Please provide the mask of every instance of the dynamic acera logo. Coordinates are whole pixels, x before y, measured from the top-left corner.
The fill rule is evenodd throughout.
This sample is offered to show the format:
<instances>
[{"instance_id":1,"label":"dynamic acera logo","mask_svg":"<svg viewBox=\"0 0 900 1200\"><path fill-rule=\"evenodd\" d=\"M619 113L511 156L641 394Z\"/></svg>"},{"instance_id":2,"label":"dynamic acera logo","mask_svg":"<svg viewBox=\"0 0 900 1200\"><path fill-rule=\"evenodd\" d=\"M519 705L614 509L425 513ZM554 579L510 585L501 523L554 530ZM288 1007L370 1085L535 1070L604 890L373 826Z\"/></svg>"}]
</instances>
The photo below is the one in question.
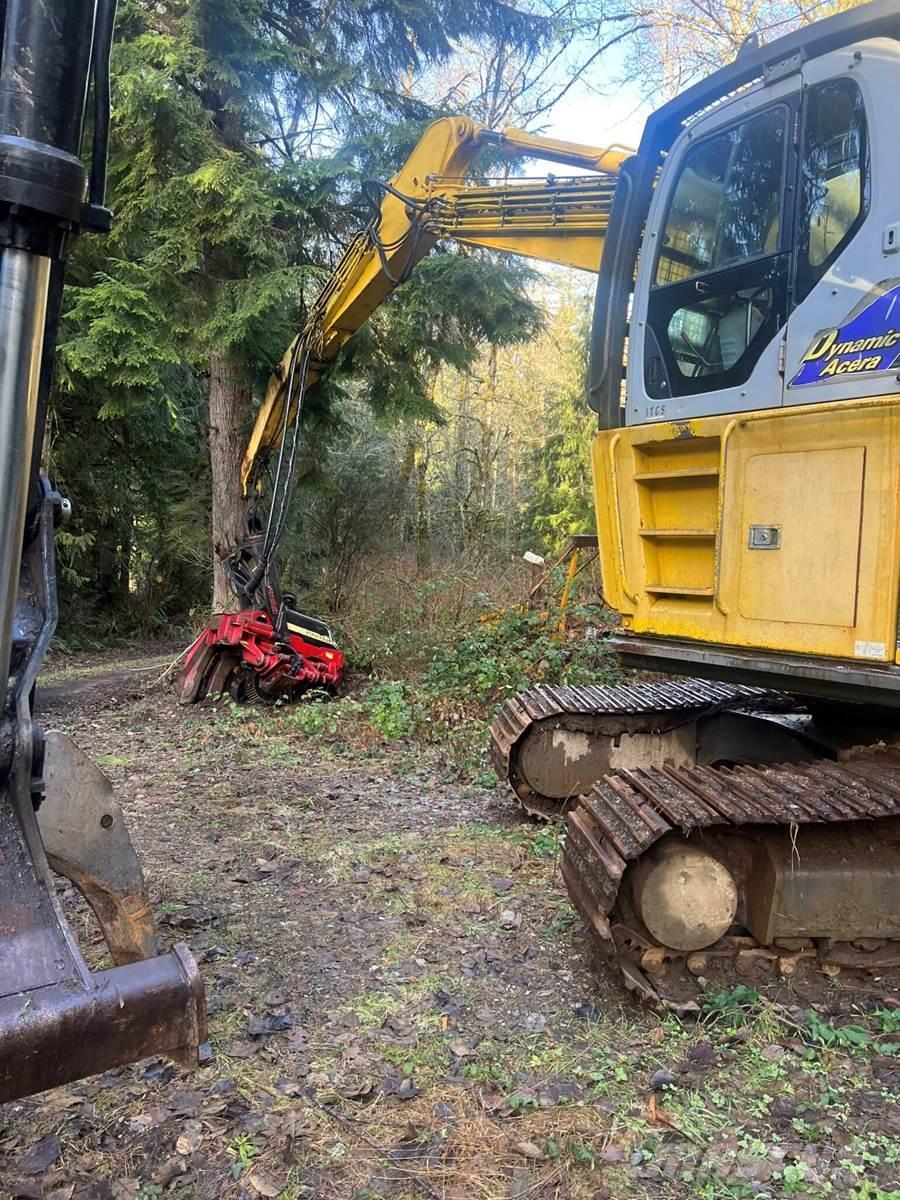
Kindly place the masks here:
<instances>
[{"instance_id":1,"label":"dynamic acera logo","mask_svg":"<svg viewBox=\"0 0 900 1200\"><path fill-rule=\"evenodd\" d=\"M900 284L890 281L895 285L855 311L843 326L829 328L818 332L801 360L801 367L790 386L800 386L833 380L848 374L865 374L896 369L900 364Z\"/></svg>"}]
</instances>

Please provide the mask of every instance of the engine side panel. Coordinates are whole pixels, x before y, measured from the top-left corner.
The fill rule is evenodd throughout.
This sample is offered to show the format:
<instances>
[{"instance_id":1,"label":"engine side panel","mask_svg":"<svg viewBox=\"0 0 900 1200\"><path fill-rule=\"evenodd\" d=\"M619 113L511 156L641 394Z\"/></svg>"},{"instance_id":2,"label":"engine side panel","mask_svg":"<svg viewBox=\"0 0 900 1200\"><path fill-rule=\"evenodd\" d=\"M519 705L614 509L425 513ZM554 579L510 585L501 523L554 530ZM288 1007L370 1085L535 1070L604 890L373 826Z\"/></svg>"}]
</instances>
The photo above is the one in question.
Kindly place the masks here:
<instances>
[{"instance_id":1,"label":"engine side panel","mask_svg":"<svg viewBox=\"0 0 900 1200\"><path fill-rule=\"evenodd\" d=\"M595 495L605 597L622 615L625 631L732 646L889 663L896 661L898 573L900 569L897 492L900 475L900 398L875 398L600 431L593 445Z\"/></svg>"}]
</instances>

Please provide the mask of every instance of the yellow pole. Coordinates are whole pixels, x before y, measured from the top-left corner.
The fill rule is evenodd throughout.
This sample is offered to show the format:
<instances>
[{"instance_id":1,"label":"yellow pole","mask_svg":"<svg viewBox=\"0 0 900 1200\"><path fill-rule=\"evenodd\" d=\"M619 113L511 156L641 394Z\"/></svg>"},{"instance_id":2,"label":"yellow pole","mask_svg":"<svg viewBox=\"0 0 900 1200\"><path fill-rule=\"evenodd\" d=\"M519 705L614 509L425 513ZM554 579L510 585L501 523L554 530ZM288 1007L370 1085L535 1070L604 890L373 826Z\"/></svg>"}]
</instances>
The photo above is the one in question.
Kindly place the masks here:
<instances>
[{"instance_id":1,"label":"yellow pole","mask_svg":"<svg viewBox=\"0 0 900 1200\"><path fill-rule=\"evenodd\" d=\"M569 603L571 587L577 574L580 554L580 549L579 545L574 545L572 551L567 574L561 597L560 604L561 613L558 628L559 634L564 634L567 626L567 610Z\"/></svg>"}]
</instances>

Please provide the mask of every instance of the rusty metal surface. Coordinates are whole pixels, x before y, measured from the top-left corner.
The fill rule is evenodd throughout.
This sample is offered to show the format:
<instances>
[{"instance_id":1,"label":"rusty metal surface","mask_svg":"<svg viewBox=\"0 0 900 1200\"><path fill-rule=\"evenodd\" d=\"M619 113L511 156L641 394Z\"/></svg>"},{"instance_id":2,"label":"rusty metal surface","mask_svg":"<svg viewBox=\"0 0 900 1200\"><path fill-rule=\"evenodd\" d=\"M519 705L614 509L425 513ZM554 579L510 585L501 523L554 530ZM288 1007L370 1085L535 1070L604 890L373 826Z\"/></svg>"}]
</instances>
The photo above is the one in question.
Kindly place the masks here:
<instances>
[{"instance_id":1,"label":"rusty metal surface","mask_svg":"<svg viewBox=\"0 0 900 1200\"><path fill-rule=\"evenodd\" d=\"M195 962L185 946L176 946L170 954L91 975L85 987L71 980L0 997L0 1104L151 1055L164 1054L185 1066L196 1065L199 1045L205 1040L205 1008L202 983Z\"/></svg>"},{"instance_id":2,"label":"rusty metal surface","mask_svg":"<svg viewBox=\"0 0 900 1200\"><path fill-rule=\"evenodd\" d=\"M43 848L29 788L13 781L0 789L0 1103L152 1054L169 1054L184 1063L196 1062L201 1043L205 1040L205 1010L202 984L195 962L185 947L178 947L169 954L92 975L82 958L61 910Z\"/></svg>"},{"instance_id":3,"label":"rusty metal surface","mask_svg":"<svg viewBox=\"0 0 900 1200\"><path fill-rule=\"evenodd\" d=\"M202 634L189 649L184 668L179 678L178 687L179 702L186 705L195 702L200 695L207 677L214 666L219 656L219 648L202 643Z\"/></svg>"},{"instance_id":4,"label":"rusty metal surface","mask_svg":"<svg viewBox=\"0 0 900 1200\"><path fill-rule=\"evenodd\" d=\"M491 731L490 751L492 763L499 778L507 781L518 801L530 814L548 817L562 815L569 804L539 794L524 777L519 753L524 739L541 722L556 722L563 728L578 728L578 721L605 719L603 735L607 737L620 733L657 732L676 721L686 721L729 707L761 702L771 695L762 689L698 680L686 680L681 682L647 683L611 686L595 685L535 688L510 698L497 713Z\"/></svg>"},{"instance_id":5,"label":"rusty metal surface","mask_svg":"<svg viewBox=\"0 0 900 1200\"><path fill-rule=\"evenodd\" d=\"M119 965L153 957L156 953L156 939L152 913L139 861L130 838L122 810L114 796L111 783L68 736L52 730L46 735L43 774L47 792L38 812L38 824L50 867L76 884L96 914L114 961Z\"/></svg>"},{"instance_id":6,"label":"rusty metal surface","mask_svg":"<svg viewBox=\"0 0 900 1200\"><path fill-rule=\"evenodd\" d=\"M676 673L687 672L716 679L789 691L794 694L855 703L869 703L895 708L900 707L900 680L895 665L804 654L793 654L698 642L617 631L605 643L626 667L642 670Z\"/></svg>"},{"instance_id":7,"label":"rusty metal surface","mask_svg":"<svg viewBox=\"0 0 900 1200\"><path fill-rule=\"evenodd\" d=\"M850 760L768 767L688 768L667 767L617 772L598 782L568 815L562 871L574 906L614 953L621 949L615 942L615 912L624 871L665 835L735 827L820 827L838 823L884 821L883 829L897 828L890 822L900 816L900 747L877 746L856 752ZM634 987L635 964L627 966ZM860 963L877 961L857 955Z\"/></svg>"}]
</instances>

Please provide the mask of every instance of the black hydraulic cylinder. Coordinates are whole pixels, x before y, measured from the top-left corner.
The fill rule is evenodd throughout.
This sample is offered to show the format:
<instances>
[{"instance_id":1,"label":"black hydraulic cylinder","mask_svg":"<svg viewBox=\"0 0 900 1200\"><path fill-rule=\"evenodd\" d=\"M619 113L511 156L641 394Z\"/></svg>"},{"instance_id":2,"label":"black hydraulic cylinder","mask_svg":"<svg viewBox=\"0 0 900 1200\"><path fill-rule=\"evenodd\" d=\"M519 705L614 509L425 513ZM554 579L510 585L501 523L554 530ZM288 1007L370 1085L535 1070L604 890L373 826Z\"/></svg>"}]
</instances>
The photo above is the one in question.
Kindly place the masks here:
<instances>
[{"instance_id":1,"label":"black hydraulic cylinder","mask_svg":"<svg viewBox=\"0 0 900 1200\"><path fill-rule=\"evenodd\" d=\"M79 152L84 117L95 14L95 0L7 0L2 69L0 73L0 130L53 146L74 156Z\"/></svg>"},{"instance_id":2,"label":"black hydraulic cylinder","mask_svg":"<svg viewBox=\"0 0 900 1200\"><path fill-rule=\"evenodd\" d=\"M85 187L85 171L78 157L82 138L97 6L96 0L7 0L0 72L0 203L24 206L55 220L79 222Z\"/></svg>"},{"instance_id":3,"label":"black hydraulic cylinder","mask_svg":"<svg viewBox=\"0 0 900 1200\"><path fill-rule=\"evenodd\" d=\"M109 112L109 54L116 8L115 0L0 0L3 39L0 51L0 248L16 248L51 259L51 270L35 428L41 431L51 382L66 252L70 238L83 223L93 228L108 228L109 215L103 207ZM91 72L95 78L94 128L90 204L86 207L86 172L80 156ZM36 514L41 497L37 482L40 453L39 435L31 451L29 510Z\"/></svg>"}]
</instances>

